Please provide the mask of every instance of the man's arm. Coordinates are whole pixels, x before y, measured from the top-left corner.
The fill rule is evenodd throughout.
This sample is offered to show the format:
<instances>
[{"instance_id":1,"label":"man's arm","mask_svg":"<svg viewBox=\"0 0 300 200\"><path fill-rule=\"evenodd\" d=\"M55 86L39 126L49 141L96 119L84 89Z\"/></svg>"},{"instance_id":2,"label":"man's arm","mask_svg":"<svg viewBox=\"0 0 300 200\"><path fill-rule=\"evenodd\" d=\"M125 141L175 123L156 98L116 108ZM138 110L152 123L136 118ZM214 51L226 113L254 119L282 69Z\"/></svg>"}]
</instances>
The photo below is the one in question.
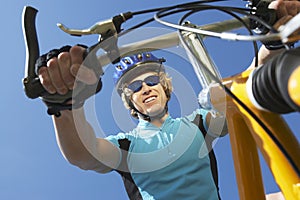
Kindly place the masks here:
<instances>
[{"instance_id":1,"label":"man's arm","mask_svg":"<svg viewBox=\"0 0 300 200\"><path fill-rule=\"evenodd\" d=\"M85 119L84 110L81 108L71 111L62 111L60 117L53 117L53 121L55 129L56 134L57 142L62 153L67 160L72 164L81 168L85 170L93 170L102 173L108 172L113 168L119 167L118 166L120 158L120 153L118 148L111 143L105 139L100 138L96 138L93 128L90 125Z\"/></svg>"},{"instance_id":2,"label":"man's arm","mask_svg":"<svg viewBox=\"0 0 300 200\"><path fill-rule=\"evenodd\" d=\"M61 111L61 116L57 117L53 116L53 121L56 133L57 141L61 151L66 159L71 163L85 170L94 170L98 172L104 173L118 166L120 155L118 148L113 145L108 141L104 139L96 138L93 129L87 121L85 117L83 108ZM56 57L51 58L45 65L39 68L39 77L43 86L49 93L53 94L57 93L63 95L76 86L76 79L87 84L95 84L98 80L98 79L93 71L81 65L83 60L83 54L85 49L79 46L74 46L67 52L62 52Z\"/></svg>"},{"instance_id":3,"label":"man's arm","mask_svg":"<svg viewBox=\"0 0 300 200\"><path fill-rule=\"evenodd\" d=\"M223 116L215 116L210 112L208 112L206 116L206 125L209 129L210 135L213 135L217 137L221 137L225 136L228 132L228 129L225 115Z\"/></svg>"}]
</instances>

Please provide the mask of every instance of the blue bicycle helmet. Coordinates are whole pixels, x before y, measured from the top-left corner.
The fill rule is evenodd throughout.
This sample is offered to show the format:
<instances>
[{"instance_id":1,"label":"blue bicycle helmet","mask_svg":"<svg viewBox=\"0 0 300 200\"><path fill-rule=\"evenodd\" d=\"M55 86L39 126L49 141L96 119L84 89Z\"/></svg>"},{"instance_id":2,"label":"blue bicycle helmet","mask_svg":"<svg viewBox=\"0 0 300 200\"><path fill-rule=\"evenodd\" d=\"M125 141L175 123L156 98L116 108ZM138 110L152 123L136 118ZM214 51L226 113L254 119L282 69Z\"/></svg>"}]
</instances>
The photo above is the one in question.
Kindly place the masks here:
<instances>
[{"instance_id":1,"label":"blue bicycle helmet","mask_svg":"<svg viewBox=\"0 0 300 200\"><path fill-rule=\"evenodd\" d=\"M165 72L164 66L161 64L166 60L164 59L155 57L152 53L148 52L144 52L146 53L140 53L129 56L128 56L121 58L120 62L115 66L115 71L113 77L113 78L118 94L121 95L123 91L122 90L122 85L127 82L138 76L148 72Z\"/></svg>"}]
</instances>

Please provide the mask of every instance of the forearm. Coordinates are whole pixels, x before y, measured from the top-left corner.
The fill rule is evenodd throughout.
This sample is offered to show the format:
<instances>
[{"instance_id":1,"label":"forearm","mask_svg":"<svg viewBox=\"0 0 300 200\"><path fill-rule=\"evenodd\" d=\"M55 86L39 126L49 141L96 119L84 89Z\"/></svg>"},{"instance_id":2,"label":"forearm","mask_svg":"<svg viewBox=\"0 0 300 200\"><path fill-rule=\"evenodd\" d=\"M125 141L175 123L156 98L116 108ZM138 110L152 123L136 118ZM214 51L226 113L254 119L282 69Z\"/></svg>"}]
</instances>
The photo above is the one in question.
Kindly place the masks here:
<instances>
[{"instance_id":1,"label":"forearm","mask_svg":"<svg viewBox=\"0 0 300 200\"><path fill-rule=\"evenodd\" d=\"M55 128L57 141L60 149L65 158L72 164L77 166L83 169L89 170L93 170L104 173L112 169L107 166L116 166L119 159L118 154L119 156L118 150L111 144L104 139L96 138L95 134L93 129L87 121L85 117L83 109L77 109L70 111L63 111L61 117L53 117L53 120Z\"/></svg>"},{"instance_id":2,"label":"forearm","mask_svg":"<svg viewBox=\"0 0 300 200\"><path fill-rule=\"evenodd\" d=\"M227 123L225 115L214 116L209 112L206 116L206 125L208 128L208 132L209 130L210 135L217 137L221 137L225 136L228 132Z\"/></svg>"}]
</instances>

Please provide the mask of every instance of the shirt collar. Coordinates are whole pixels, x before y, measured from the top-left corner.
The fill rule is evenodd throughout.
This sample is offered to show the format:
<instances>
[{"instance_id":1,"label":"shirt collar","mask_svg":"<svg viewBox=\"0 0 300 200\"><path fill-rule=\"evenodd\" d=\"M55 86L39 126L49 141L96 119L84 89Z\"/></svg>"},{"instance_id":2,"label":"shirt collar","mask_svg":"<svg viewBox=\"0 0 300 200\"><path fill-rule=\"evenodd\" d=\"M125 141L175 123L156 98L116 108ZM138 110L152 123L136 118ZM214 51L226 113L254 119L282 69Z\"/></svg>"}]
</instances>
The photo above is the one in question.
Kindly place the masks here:
<instances>
[{"instance_id":1,"label":"shirt collar","mask_svg":"<svg viewBox=\"0 0 300 200\"><path fill-rule=\"evenodd\" d=\"M143 128L142 127L146 128L148 127L161 129L162 128L172 120L172 118L169 114L166 119L162 125L161 127L158 127L154 125L148 121L147 121L143 119L139 119L138 127L139 127Z\"/></svg>"}]
</instances>

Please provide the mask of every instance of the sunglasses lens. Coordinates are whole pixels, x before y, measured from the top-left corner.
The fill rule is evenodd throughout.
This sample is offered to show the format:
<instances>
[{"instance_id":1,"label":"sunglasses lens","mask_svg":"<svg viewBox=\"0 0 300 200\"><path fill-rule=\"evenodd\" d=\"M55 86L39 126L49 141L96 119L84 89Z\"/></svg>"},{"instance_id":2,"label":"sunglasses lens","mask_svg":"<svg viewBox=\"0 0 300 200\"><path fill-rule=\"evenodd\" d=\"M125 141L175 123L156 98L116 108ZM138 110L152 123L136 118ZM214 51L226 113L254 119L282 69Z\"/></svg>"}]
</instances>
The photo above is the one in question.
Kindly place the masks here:
<instances>
[{"instance_id":1,"label":"sunglasses lens","mask_svg":"<svg viewBox=\"0 0 300 200\"><path fill-rule=\"evenodd\" d=\"M153 75L155 76L148 76L148 77L143 80L145 81L139 80L137 80L133 82L128 85L128 89L129 89L135 93L136 92L140 91L142 87L142 83L144 82L149 86L153 86L157 85L160 81L160 78L161 77Z\"/></svg>"},{"instance_id":2,"label":"sunglasses lens","mask_svg":"<svg viewBox=\"0 0 300 200\"><path fill-rule=\"evenodd\" d=\"M133 82L128 85L128 89L129 89L134 92L134 93L139 91L140 89L141 91L143 81L139 80L137 80Z\"/></svg>"},{"instance_id":3,"label":"sunglasses lens","mask_svg":"<svg viewBox=\"0 0 300 200\"><path fill-rule=\"evenodd\" d=\"M160 80L160 77L158 76L150 76L146 78L145 78L144 82L149 86L154 86L158 84Z\"/></svg>"}]
</instances>

